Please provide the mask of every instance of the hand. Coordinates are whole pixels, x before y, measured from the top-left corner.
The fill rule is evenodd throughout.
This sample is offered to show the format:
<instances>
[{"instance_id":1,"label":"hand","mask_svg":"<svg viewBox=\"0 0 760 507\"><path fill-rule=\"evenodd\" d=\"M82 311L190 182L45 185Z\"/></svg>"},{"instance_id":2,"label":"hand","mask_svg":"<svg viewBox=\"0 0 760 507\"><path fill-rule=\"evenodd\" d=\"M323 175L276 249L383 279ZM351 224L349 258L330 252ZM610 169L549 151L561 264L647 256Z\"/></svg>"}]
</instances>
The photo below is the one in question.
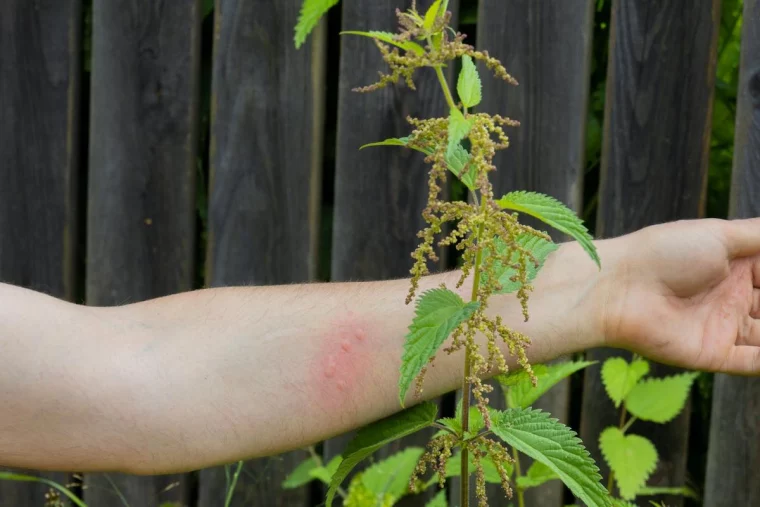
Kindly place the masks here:
<instances>
[{"instance_id":1,"label":"hand","mask_svg":"<svg viewBox=\"0 0 760 507\"><path fill-rule=\"evenodd\" d=\"M704 371L716 371L746 375L760 375L760 219L730 221L714 220L681 221L646 228L620 239L618 262L603 291L605 298L604 332L607 345L628 349L659 362Z\"/></svg>"}]
</instances>

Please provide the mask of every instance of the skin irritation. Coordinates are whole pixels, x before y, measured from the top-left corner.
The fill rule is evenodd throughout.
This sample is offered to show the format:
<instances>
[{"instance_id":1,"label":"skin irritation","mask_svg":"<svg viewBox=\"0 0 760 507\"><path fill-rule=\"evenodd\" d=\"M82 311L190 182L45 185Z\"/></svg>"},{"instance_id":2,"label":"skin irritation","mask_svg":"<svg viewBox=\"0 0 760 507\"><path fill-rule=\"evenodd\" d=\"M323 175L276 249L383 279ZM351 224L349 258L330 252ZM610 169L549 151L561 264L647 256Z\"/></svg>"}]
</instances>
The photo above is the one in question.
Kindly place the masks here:
<instances>
[{"instance_id":1,"label":"skin irritation","mask_svg":"<svg viewBox=\"0 0 760 507\"><path fill-rule=\"evenodd\" d=\"M324 334L320 342L320 352L314 364L314 384L318 390L318 394L322 403L326 408L333 409L340 407L356 393L367 376L372 366L368 344L368 322L350 311L335 320Z\"/></svg>"}]
</instances>

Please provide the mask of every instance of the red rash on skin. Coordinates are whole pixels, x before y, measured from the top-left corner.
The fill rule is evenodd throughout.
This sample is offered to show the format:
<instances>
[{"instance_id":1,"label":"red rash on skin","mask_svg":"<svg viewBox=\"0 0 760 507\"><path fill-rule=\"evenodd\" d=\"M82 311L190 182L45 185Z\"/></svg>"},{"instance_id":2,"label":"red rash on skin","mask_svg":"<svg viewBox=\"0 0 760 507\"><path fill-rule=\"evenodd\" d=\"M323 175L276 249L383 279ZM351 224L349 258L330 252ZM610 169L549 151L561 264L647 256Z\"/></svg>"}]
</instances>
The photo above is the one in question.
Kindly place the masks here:
<instances>
[{"instance_id":1,"label":"red rash on skin","mask_svg":"<svg viewBox=\"0 0 760 507\"><path fill-rule=\"evenodd\" d=\"M361 385L370 374L372 367L371 357L367 337L367 322L352 312L348 312L343 316L335 319L331 326L318 337L319 342L318 351L311 367L311 378L320 405L327 410L347 410L346 402L359 391Z\"/></svg>"}]
</instances>

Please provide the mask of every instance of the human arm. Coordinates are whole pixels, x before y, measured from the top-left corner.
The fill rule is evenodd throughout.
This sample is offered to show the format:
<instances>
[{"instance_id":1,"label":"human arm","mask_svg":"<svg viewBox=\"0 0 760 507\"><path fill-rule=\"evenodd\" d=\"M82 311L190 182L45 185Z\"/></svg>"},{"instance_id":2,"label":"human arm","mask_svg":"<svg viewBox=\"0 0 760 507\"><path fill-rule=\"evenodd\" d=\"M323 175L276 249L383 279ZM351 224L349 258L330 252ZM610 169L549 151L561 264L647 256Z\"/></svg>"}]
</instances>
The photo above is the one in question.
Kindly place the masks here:
<instances>
[{"instance_id":1,"label":"human arm","mask_svg":"<svg viewBox=\"0 0 760 507\"><path fill-rule=\"evenodd\" d=\"M246 458L275 454L317 442L398 411L397 380L404 337L415 308L404 304L408 281L395 281L207 289L114 308L79 307L15 287L0 286L0 406L9 408L0 412L0 464L30 468L86 471L113 470L145 474L185 471ZM490 309L533 340L527 354L534 363L603 345L632 349L656 360L701 369L760 375L760 337L755 318L760 316L760 221L737 222L695 221L648 228L628 236L597 242L603 266L600 272L576 244L565 244L550 257L537 279L530 303L531 319L525 323L515 296L495 296ZM431 398L459 387L462 357L440 353L426 378L422 398ZM421 290L444 284L453 289L457 272L425 277Z\"/></svg>"}]
</instances>

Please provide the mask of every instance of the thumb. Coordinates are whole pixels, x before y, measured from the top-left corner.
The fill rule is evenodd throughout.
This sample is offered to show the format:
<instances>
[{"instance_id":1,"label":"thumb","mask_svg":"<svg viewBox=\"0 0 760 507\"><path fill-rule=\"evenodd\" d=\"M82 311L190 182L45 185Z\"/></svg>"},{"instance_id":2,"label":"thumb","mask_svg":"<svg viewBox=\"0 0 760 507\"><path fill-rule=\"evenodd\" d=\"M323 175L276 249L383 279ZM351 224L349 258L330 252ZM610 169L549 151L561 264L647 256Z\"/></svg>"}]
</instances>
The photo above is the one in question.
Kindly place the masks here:
<instances>
[{"instance_id":1,"label":"thumb","mask_svg":"<svg viewBox=\"0 0 760 507\"><path fill-rule=\"evenodd\" d=\"M759 218L739 219L724 221L722 226L726 247L731 258L754 256L760 254L760 216Z\"/></svg>"}]
</instances>

